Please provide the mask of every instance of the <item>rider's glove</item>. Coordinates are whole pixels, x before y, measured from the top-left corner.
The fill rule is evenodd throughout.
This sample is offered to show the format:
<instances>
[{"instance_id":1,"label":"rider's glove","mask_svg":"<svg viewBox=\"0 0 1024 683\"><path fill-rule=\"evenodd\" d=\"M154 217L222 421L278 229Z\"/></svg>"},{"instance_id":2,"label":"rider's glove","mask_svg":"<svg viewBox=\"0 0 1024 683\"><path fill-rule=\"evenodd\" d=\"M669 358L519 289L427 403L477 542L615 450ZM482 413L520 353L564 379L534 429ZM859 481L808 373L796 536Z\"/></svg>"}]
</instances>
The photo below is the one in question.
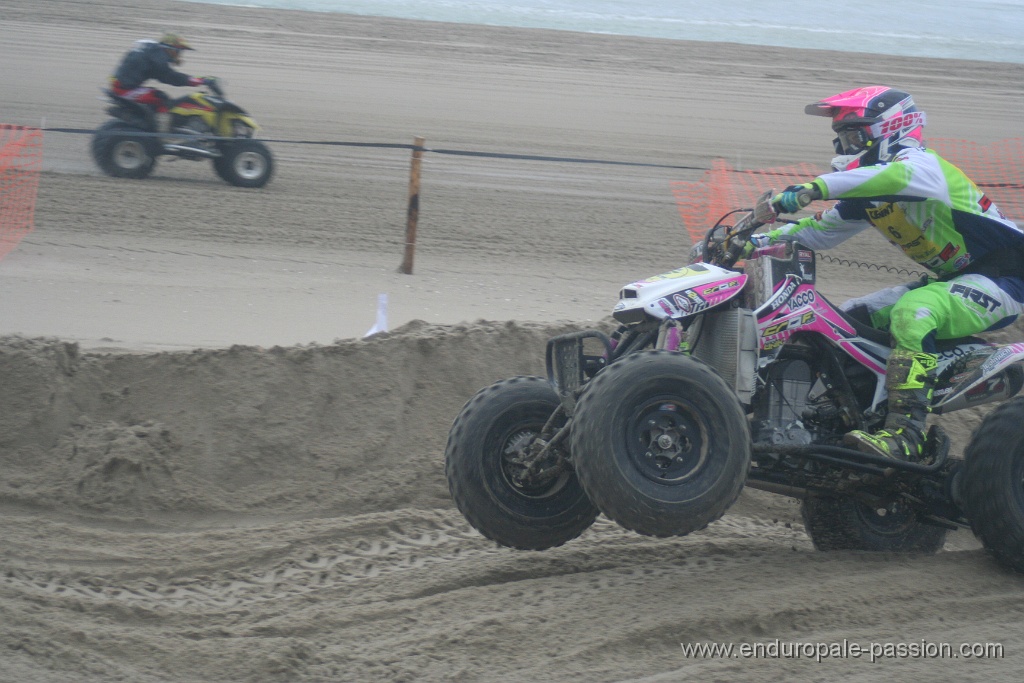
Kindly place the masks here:
<instances>
[{"instance_id":1,"label":"rider's glove","mask_svg":"<svg viewBox=\"0 0 1024 683\"><path fill-rule=\"evenodd\" d=\"M188 81L188 85L194 87L200 86L206 84L206 79L201 77L190 76Z\"/></svg>"},{"instance_id":2,"label":"rider's glove","mask_svg":"<svg viewBox=\"0 0 1024 683\"><path fill-rule=\"evenodd\" d=\"M748 258L754 249L765 247L771 244L771 237L767 234L755 234L751 235L748 242L744 247L742 254L742 258Z\"/></svg>"},{"instance_id":3,"label":"rider's glove","mask_svg":"<svg viewBox=\"0 0 1024 683\"><path fill-rule=\"evenodd\" d=\"M800 210L815 199L820 198L820 194L815 186L811 182L798 185L792 185L788 187L782 192L776 195L772 198L771 203L780 213L794 213Z\"/></svg>"}]
</instances>

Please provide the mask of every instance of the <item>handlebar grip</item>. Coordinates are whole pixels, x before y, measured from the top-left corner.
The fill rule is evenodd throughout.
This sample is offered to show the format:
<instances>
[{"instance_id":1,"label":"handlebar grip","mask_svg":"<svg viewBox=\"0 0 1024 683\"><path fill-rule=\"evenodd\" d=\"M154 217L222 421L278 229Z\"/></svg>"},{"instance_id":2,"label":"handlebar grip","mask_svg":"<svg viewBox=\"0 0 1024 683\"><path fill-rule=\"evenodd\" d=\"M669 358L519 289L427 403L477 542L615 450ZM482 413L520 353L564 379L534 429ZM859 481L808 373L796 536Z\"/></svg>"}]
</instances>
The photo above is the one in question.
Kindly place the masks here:
<instances>
[{"instance_id":1,"label":"handlebar grip","mask_svg":"<svg viewBox=\"0 0 1024 683\"><path fill-rule=\"evenodd\" d=\"M820 195L814 187L808 188L801 187L799 190L788 189L778 196L778 200L770 202L772 209L777 213L793 213L807 206L815 200L820 198ZM795 198L797 208L793 208L792 204L783 203L782 198L785 194Z\"/></svg>"}]
</instances>

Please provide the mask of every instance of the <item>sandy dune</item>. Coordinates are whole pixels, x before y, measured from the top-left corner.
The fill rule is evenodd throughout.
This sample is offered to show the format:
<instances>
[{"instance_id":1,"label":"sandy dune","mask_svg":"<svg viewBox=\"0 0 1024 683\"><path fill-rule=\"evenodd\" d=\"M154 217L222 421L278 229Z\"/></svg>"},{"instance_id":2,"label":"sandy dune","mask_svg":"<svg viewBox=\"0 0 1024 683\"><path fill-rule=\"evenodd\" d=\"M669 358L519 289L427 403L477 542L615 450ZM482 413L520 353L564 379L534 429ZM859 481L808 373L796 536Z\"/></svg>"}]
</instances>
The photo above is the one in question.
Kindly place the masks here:
<instances>
[{"instance_id":1,"label":"sandy dune","mask_svg":"<svg viewBox=\"0 0 1024 683\"><path fill-rule=\"evenodd\" d=\"M998 567L966 531L953 532L945 550L931 557L815 552L800 523L797 502L748 490L722 520L684 539L641 538L601 519L577 541L541 554L498 549L470 529L449 500L441 456L451 421L475 390L505 376L542 373L544 341L559 332L603 323L622 283L678 266L689 246L669 183L699 178L715 157L747 169L828 159L829 131L802 111L804 103L854 85L882 81L910 89L929 115L930 134L988 144L1019 134L1020 66L476 27L145 0L5 0L0 11L0 123L91 129L104 119L98 89L130 41L175 28L195 43L184 69L223 77L230 95L265 126L278 165L276 177L262 192L222 184L204 163L161 163L152 179L130 183L101 176L90 163L86 135L48 132L34 231L0 265L0 681L366 681L1017 681L1021 670L1023 579ZM686 658L680 642L765 643L1001 643L1003 658L780 659ZM400 275L410 154L405 149L297 144L298 140L408 144L420 134L431 148L633 162L639 165L575 164L427 153L414 274ZM819 270L825 293L836 300L900 280L893 274L826 263ZM878 236L868 234L836 253L896 267L908 264ZM366 339L379 293L388 293L390 333ZM961 448L982 414L972 412L945 423Z\"/></svg>"}]
</instances>

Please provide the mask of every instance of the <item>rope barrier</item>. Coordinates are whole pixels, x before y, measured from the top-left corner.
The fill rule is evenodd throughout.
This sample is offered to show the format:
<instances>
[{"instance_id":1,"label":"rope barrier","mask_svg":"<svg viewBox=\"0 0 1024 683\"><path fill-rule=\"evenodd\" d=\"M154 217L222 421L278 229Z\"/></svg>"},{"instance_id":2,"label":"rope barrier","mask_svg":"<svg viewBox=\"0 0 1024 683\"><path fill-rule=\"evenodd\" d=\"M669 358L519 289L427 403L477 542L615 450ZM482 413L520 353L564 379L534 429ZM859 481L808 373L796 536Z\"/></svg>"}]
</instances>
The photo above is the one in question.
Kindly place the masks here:
<instances>
[{"instance_id":1,"label":"rope barrier","mask_svg":"<svg viewBox=\"0 0 1024 683\"><path fill-rule=\"evenodd\" d=\"M266 138L258 138L263 143L306 145L337 146L410 150L445 155L570 163L577 163L688 170L707 171L707 167L692 166L570 157L491 152L468 150L432 148L418 146L414 144L318 140L297 140ZM97 132L93 129L69 128L43 128L47 132L78 134L92 134ZM215 136L192 134L176 134L172 137L180 139L229 140L235 139ZM139 132L134 135L150 137L168 137L168 135L154 132Z\"/></svg>"},{"instance_id":2,"label":"rope barrier","mask_svg":"<svg viewBox=\"0 0 1024 683\"><path fill-rule=\"evenodd\" d=\"M481 152L445 149L433 149L425 148L425 150L433 153L464 156L485 157L522 160L546 161L568 163L581 163L643 167L683 170L707 170L706 166L702 167L634 162L594 159L567 157L558 157L538 155Z\"/></svg>"},{"instance_id":3,"label":"rope barrier","mask_svg":"<svg viewBox=\"0 0 1024 683\"><path fill-rule=\"evenodd\" d=\"M407 143L390 143L322 140L296 140L269 138L258 138L265 143L306 145L335 146L407 150L446 155L566 163L594 164L699 171L710 171L711 167L585 158L480 151L423 147ZM731 174L754 176L772 176L784 178L792 172L788 169L773 169L745 170L725 168L724 171ZM94 134L96 129L68 128L55 128L40 129L47 132L78 134ZM174 138L217 140L233 140L231 138L203 135L175 134ZM1024 183L986 183L985 187L1005 189L1024 189ZM167 134L141 132L136 135L155 137L167 137Z\"/></svg>"}]
</instances>

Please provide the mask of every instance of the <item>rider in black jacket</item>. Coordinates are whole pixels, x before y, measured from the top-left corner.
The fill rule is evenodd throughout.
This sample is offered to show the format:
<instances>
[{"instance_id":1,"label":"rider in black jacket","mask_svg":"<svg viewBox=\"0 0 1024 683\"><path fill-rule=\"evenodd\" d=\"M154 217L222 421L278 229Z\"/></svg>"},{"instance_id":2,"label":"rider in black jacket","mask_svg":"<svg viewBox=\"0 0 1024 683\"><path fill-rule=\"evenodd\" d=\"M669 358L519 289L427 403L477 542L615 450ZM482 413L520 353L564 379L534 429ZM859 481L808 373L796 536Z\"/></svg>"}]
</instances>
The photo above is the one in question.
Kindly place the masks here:
<instances>
[{"instance_id":1,"label":"rider in black jacket","mask_svg":"<svg viewBox=\"0 0 1024 683\"><path fill-rule=\"evenodd\" d=\"M174 86L198 86L205 83L206 79L187 75L172 68L181 63L181 53L185 50L194 50L189 44L176 34L166 34L158 41L145 39L137 41L133 49L126 53L111 80L111 89L117 95L154 108L159 132L168 132L170 120L169 108L170 98L166 93L156 88L144 86L145 82L152 79Z\"/></svg>"}]
</instances>

